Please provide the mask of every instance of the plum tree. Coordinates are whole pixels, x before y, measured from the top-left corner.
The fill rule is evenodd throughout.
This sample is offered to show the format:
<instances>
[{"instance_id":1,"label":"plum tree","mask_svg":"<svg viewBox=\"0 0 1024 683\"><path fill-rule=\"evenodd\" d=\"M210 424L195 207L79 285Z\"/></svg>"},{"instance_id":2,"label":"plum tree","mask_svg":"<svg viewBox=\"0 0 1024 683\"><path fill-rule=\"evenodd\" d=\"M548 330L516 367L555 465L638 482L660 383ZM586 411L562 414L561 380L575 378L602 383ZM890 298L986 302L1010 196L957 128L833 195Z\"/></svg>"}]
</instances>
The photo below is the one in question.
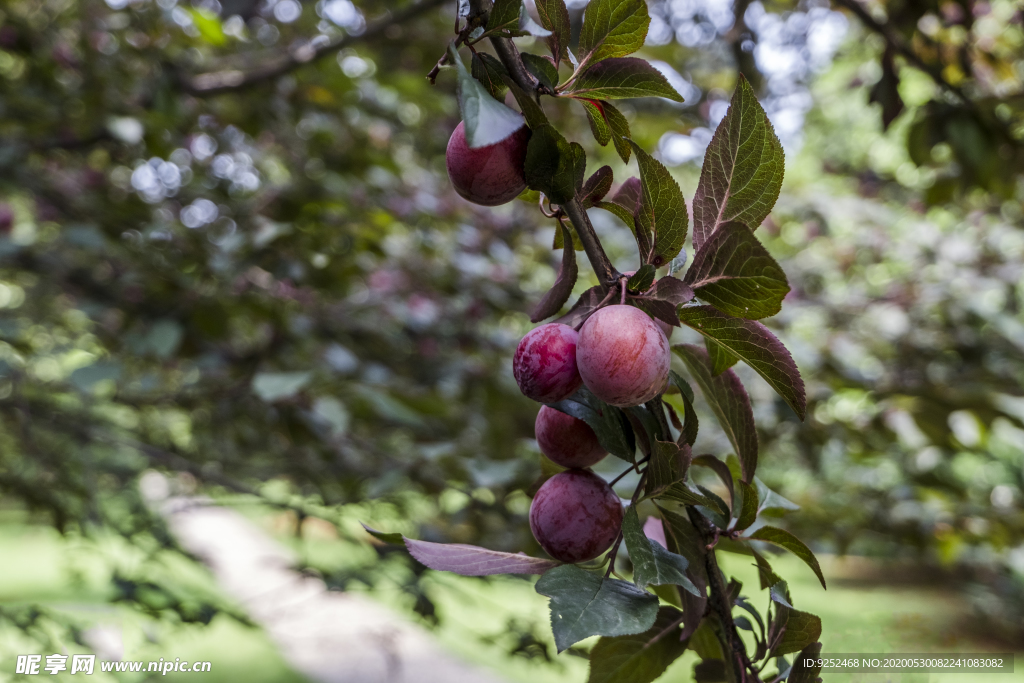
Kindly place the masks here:
<instances>
[{"instance_id":1,"label":"plum tree","mask_svg":"<svg viewBox=\"0 0 1024 683\"><path fill-rule=\"evenodd\" d=\"M595 558L611 546L619 534L623 516L622 502L605 480L587 469L571 469L555 475L542 485L533 499L530 510L530 525L534 536L543 549L553 558L570 563L583 562Z\"/></svg>"},{"instance_id":2,"label":"plum tree","mask_svg":"<svg viewBox=\"0 0 1024 683\"><path fill-rule=\"evenodd\" d=\"M639 405L656 397L665 386L671 364L671 352L667 337L649 316L639 309L626 305L611 305L596 311L584 324L580 332L576 357L579 373L585 385L600 399L613 406L622 407Z\"/></svg>"},{"instance_id":3,"label":"plum tree","mask_svg":"<svg viewBox=\"0 0 1024 683\"><path fill-rule=\"evenodd\" d=\"M569 468L582 468L594 465L606 456L607 452L600 444L592 428L583 421L548 406L543 406L538 413L535 423L535 435L542 453L558 465Z\"/></svg>"},{"instance_id":4,"label":"plum tree","mask_svg":"<svg viewBox=\"0 0 1024 683\"><path fill-rule=\"evenodd\" d=\"M503 140L494 144L476 148L469 147L466 139L464 122L460 122L452 134L447 147L446 160L448 174L454 188L460 196L474 203L486 206L494 206L506 203L516 198L527 186L524 174L524 168L527 146L532 131L525 125Z\"/></svg>"},{"instance_id":5,"label":"plum tree","mask_svg":"<svg viewBox=\"0 0 1024 683\"><path fill-rule=\"evenodd\" d=\"M522 393L533 400L544 403L557 402L570 396L580 387L582 380L577 367L577 342L579 335L571 326L555 323L549 323L536 328L528 333L519 343L513 359L513 373Z\"/></svg>"},{"instance_id":6,"label":"plum tree","mask_svg":"<svg viewBox=\"0 0 1024 683\"><path fill-rule=\"evenodd\" d=\"M546 0L531 29L523 29L521 0L467 0L448 50L428 76L432 81L445 62L455 65L463 124L453 133L448 152L449 175L461 195L480 204L498 204L520 195L555 224L553 246L563 252L553 284L529 313L532 321L556 320L528 332L516 349L512 369L522 393L545 405L536 417L535 433L542 452L568 469L547 480L535 494L529 513L530 529L544 551L560 562L463 544L439 544L373 531L382 541L401 542L427 567L466 575L541 574L535 590L551 599L551 626L559 653L590 635L602 636L590 653L591 681L650 683L687 648L690 637L718 647L698 666L698 681L714 669L724 681L815 680L819 669L804 665L821 650L819 617L795 610L786 584L748 542L769 542L795 551L826 585L819 566L808 547L785 529L756 523L768 495L756 477L758 441L749 397L730 365L741 360L766 380L802 420L807 406L800 372L784 346L760 320L778 312L789 287L784 274L754 234L780 194L785 159L782 147L749 82L741 75L727 111L711 141L690 210L674 175L639 144L614 100L641 97L683 98L650 62L628 55L644 45L651 16L645 0L591 0L575 28L563 0ZM757 557L762 589L771 585L772 605L752 651L732 608L752 609L718 567L716 545L725 538ZM579 103L599 146L612 145L624 164L636 158L639 177L626 178L613 193L615 171L607 164L588 173L588 149L559 130L566 107L550 120L543 106L546 97ZM735 462L692 453L698 430L694 390L684 376L671 372L673 400L666 402L672 354L679 356L733 445ZM641 265L635 273L621 273L608 256L587 212L592 208L609 211L634 235ZM636 474L628 509L605 480L586 468L606 452L629 464L612 482ZM712 468L730 489L731 504L695 486L692 469ZM637 507L657 504L663 544L645 536ZM511 39L531 30L544 39L551 56L521 53ZM597 282L569 304L580 282L577 251L585 253ZM681 324L703 336L707 343L669 346L668 335ZM761 676L771 657L802 652L793 668ZM616 564L623 543L632 563L632 585ZM677 278L684 243L692 236L693 261ZM512 130L518 131L492 147L467 148L467 129L471 140L489 142ZM457 52L464 45L472 54L472 72ZM574 72L562 81L559 66L570 62ZM486 40L495 49L493 56L476 47ZM518 129L520 114L532 133ZM673 606L661 604L648 585ZM508 114L513 99L520 112ZM682 600L684 592L702 599Z\"/></svg>"}]
</instances>

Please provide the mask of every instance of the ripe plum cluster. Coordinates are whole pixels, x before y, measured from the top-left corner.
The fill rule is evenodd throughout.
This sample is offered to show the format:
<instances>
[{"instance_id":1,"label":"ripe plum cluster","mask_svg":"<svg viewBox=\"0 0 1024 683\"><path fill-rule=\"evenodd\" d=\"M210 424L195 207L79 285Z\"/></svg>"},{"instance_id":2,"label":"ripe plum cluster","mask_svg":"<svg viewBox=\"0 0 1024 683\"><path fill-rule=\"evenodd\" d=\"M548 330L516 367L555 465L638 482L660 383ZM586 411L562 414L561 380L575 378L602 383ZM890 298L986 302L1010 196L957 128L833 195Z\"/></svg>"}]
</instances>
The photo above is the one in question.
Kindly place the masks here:
<instances>
[{"instance_id":1,"label":"ripe plum cluster","mask_svg":"<svg viewBox=\"0 0 1024 683\"><path fill-rule=\"evenodd\" d=\"M629 305L611 305L593 312L578 332L565 324L551 323L536 327L521 340L513 359L513 373L523 394L539 402L554 403L571 397L583 384L599 399L612 406L625 407L643 404L661 393L666 385L670 363L670 347L665 333L646 313ZM619 533L623 512L621 501L608 483L588 469L607 455L592 428L583 421L547 405L539 410L534 431L542 452L553 462L569 469L550 478L537 492L530 509L530 528L541 547L555 559L573 563L594 559L610 547Z\"/></svg>"},{"instance_id":2,"label":"ripe plum cluster","mask_svg":"<svg viewBox=\"0 0 1024 683\"><path fill-rule=\"evenodd\" d=\"M536 327L520 341L513 360L513 374L523 394L536 401L551 405L571 397L583 384L600 400L616 408L640 405L662 393L667 383L671 357L667 330L638 308L627 305L608 305L591 314L579 330L554 322ZM567 469L542 484L530 507L530 528L541 547L553 558L572 564L596 558L613 544L621 528L623 509L621 501L606 481L588 469L607 455L592 428L581 420L545 404L536 416L535 433L541 451L553 462ZM449 140L446 158L449 176L456 191L466 200L489 207L511 201L527 187L523 169L530 130L525 126L496 144L471 149L466 140L464 123L460 123Z\"/></svg>"}]
</instances>

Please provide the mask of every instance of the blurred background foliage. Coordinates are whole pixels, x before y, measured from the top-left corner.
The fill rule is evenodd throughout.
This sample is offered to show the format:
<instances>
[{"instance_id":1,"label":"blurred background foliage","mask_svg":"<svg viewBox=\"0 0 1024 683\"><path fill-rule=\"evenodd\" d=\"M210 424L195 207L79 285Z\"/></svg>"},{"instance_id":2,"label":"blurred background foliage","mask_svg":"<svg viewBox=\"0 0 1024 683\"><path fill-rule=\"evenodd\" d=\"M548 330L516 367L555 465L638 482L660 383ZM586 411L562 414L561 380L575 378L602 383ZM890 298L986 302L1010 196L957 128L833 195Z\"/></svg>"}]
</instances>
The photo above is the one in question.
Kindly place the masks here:
<instances>
[{"instance_id":1,"label":"blurred background foliage","mask_svg":"<svg viewBox=\"0 0 1024 683\"><path fill-rule=\"evenodd\" d=\"M459 118L449 71L432 88L425 78L452 34L455 3L360 0L7 0L0 10L0 503L19 523L44 521L92 549L103 595L153 619L205 623L230 606L179 563L192 564L161 521L157 503L169 495L228 495L290 512L300 532L309 517L322 517L366 550L337 565L310 565L338 589L395 580L427 622L438 618L421 571L398 552L368 546L357 519L425 538L537 553L525 515L545 465L531 436L536 406L520 395L511 375L510 354L530 325L527 312L554 279L553 224L525 202L484 210L460 200L448 185L442 153ZM692 196L704 151L741 70L755 84L788 152L784 195L759 234L790 276L793 291L772 325L794 354L808 384L809 418L802 425L752 372L742 374L755 402L765 482L804 508L785 522L820 551L907 560L941 574L971 597L983 623L1009 639L1024 637L1024 91L1022 11L1012 0L932 2L651 0L652 23L645 52L687 101L635 100L622 107L637 140L672 167L687 196ZM14 601L0 606L0 618L45 642L55 627L82 643L77 619ZM612 164L619 182L633 173L589 136L583 111L549 99L548 110L597 163ZM630 233L606 213L594 212L594 223L620 270L637 267ZM728 443L705 428L697 450L725 454ZM527 632L513 647L538 649ZM521 50L543 52L526 37Z\"/></svg>"}]
</instances>

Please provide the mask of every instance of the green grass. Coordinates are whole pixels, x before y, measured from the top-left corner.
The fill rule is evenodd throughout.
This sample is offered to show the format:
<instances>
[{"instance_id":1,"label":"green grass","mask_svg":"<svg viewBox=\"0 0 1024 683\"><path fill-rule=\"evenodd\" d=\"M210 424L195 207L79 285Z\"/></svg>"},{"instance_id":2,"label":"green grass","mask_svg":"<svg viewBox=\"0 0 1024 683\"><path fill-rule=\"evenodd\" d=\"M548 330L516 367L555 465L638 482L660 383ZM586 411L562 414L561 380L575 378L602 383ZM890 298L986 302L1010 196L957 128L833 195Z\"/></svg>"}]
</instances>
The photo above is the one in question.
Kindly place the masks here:
<instances>
[{"instance_id":1,"label":"green grass","mask_svg":"<svg viewBox=\"0 0 1024 683\"><path fill-rule=\"evenodd\" d=\"M0 578L0 606L36 603L88 620L119 624L125 636L125 659L154 660L160 657L212 661L212 673L202 675L205 682L230 681L300 683L304 678L291 671L269 639L258 629L249 628L220 615L207 627L156 624L124 608L110 607L104 576L105 561L95 547L62 537L47 527L0 521L0 556L5 560ZM777 572L788 579L795 606L822 617L824 652L973 652L1006 650L964 630L966 603L955 593L936 587L870 584L838 578L855 574L841 562L822 557L829 590L823 590L809 568L790 554L771 559ZM512 683L565 683L586 681L588 662L569 654L555 656L549 633L547 601L534 592L532 581L508 576L479 581L433 572L426 581L442 624L435 632L443 648L471 662L495 670ZM828 683L965 683L991 679L997 683L1024 683L1024 659L1017 657L1018 672L1010 675L950 674L827 674ZM323 537L307 540L279 537L308 557L316 557L322 566L366 556L366 549ZM745 592L760 610L767 605L767 593L759 590L756 570L746 557L721 553L723 570L743 582ZM0 628L0 681L13 673L13 653L43 653L14 628ZM544 641L553 661L547 661L539 647L525 648L532 658L507 654L520 642L510 626L528 627ZM409 615L409 597L384 581L369 594ZM663 683L691 682L694 656L688 653L659 680ZM189 679L191 674L169 674L158 678L169 681ZM115 680L142 681L145 676L123 674ZM67 650L80 651L72 643Z\"/></svg>"},{"instance_id":2,"label":"green grass","mask_svg":"<svg viewBox=\"0 0 1024 683\"><path fill-rule=\"evenodd\" d=\"M35 605L86 623L97 623L119 628L124 636L124 660L156 661L160 658L211 662L211 672L202 674L202 679L210 683L245 681L249 683L306 683L306 679L291 670L261 629L246 626L227 616L217 615L208 626L159 624L128 609L110 605L102 552L108 556L120 554L114 545L99 548L83 542L65 538L49 527L3 521L0 525L0 555L3 559L3 570L0 574L0 607L10 610L24 605ZM56 645L47 651L9 623L0 627L0 681L14 680L16 654L43 654L87 652L56 629L48 629ZM150 680L175 681L196 680L192 673L170 673L154 677L146 674L101 674L97 663L96 673L87 680L132 682ZM55 677L43 672L48 680L76 681L82 676L63 674ZM17 677L30 681L36 677ZM196 572L199 581L203 572Z\"/></svg>"}]
</instances>

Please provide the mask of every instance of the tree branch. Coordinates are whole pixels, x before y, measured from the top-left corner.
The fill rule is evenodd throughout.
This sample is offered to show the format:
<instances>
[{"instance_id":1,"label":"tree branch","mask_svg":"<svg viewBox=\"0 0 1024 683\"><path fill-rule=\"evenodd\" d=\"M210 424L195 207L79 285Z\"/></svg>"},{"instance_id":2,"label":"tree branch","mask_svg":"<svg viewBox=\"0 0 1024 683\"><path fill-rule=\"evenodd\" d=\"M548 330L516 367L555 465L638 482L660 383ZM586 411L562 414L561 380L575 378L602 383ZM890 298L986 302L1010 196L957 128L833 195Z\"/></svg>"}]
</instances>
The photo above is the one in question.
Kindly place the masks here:
<instances>
[{"instance_id":1,"label":"tree branch","mask_svg":"<svg viewBox=\"0 0 1024 683\"><path fill-rule=\"evenodd\" d=\"M868 29L883 37L888 45L906 59L910 64L929 75L935 83L955 96L968 106L974 109L974 103L960 88L950 83L942 76L941 72L925 62L891 27L878 21L856 0L834 0L837 4L847 9L857 17Z\"/></svg>"},{"instance_id":2,"label":"tree branch","mask_svg":"<svg viewBox=\"0 0 1024 683\"><path fill-rule=\"evenodd\" d=\"M595 273L602 284L607 287L614 286L620 276L603 249L589 218L578 196L562 207L574 226Z\"/></svg>"},{"instance_id":3,"label":"tree branch","mask_svg":"<svg viewBox=\"0 0 1024 683\"><path fill-rule=\"evenodd\" d=\"M614 267L605 252L585 210L578 197L561 207L572 223L596 275L604 287L610 287L616 283L620 274ZM525 92L537 95L541 84L526 68L515 45L510 38L499 36L491 36L490 41L498 57L514 82ZM485 24L491 5L490 0L470 0L469 20Z\"/></svg>"},{"instance_id":4,"label":"tree branch","mask_svg":"<svg viewBox=\"0 0 1024 683\"><path fill-rule=\"evenodd\" d=\"M721 620L725 636L739 670L735 672L740 676L734 680L750 683L761 683L761 679L754 673L754 668L746 652L732 616L732 606L727 600L728 591L722 580L722 575L718 566L715 552L712 547L705 555L706 569L708 577L708 594L709 606ZM687 506L687 511L691 521L705 543L711 543L714 539L716 530L709 521L694 508Z\"/></svg>"},{"instance_id":5,"label":"tree branch","mask_svg":"<svg viewBox=\"0 0 1024 683\"><path fill-rule=\"evenodd\" d=\"M357 43L369 40L383 34L392 26L399 25L420 15L428 10L439 6L448 0L421 0L415 4L372 23L359 35L346 35L319 47L314 47L312 43L308 42L292 50L272 63L247 71L232 69L204 73L182 79L182 89L193 96L207 97L239 90L268 81L273 80Z\"/></svg>"}]
</instances>

